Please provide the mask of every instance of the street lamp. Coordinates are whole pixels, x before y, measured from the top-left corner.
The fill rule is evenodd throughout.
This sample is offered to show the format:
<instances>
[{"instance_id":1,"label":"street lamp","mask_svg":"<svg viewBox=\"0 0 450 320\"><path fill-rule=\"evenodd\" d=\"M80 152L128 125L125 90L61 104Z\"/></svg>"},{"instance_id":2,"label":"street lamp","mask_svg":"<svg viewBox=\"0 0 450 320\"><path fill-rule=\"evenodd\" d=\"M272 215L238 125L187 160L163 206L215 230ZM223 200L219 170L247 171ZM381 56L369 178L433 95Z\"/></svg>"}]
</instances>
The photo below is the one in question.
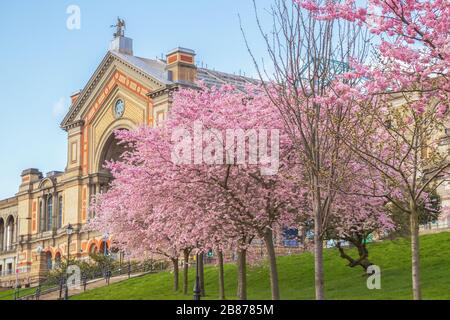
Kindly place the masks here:
<instances>
[{"instance_id":1,"label":"street lamp","mask_svg":"<svg viewBox=\"0 0 450 320\"><path fill-rule=\"evenodd\" d=\"M194 290L194 300L196 301L200 301L201 299L200 279L199 272L199 254L197 251L196 256L196 278Z\"/></svg>"},{"instance_id":2,"label":"street lamp","mask_svg":"<svg viewBox=\"0 0 450 320\"><path fill-rule=\"evenodd\" d=\"M72 235L74 230L71 224L69 223L66 229L66 233L68 238L67 249L67 268L69 267L70 255L70 241L71 235ZM68 300L68 296L69 294L68 289L69 291L68 285L67 278L66 281L64 296L64 300Z\"/></svg>"},{"instance_id":3,"label":"street lamp","mask_svg":"<svg viewBox=\"0 0 450 320\"><path fill-rule=\"evenodd\" d=\"M70 256L70 239L73 232L73 228L70 222L66 229L66 233L68 237L67 250L67 264L69 264Z\"/></svg>"}]
</instances>

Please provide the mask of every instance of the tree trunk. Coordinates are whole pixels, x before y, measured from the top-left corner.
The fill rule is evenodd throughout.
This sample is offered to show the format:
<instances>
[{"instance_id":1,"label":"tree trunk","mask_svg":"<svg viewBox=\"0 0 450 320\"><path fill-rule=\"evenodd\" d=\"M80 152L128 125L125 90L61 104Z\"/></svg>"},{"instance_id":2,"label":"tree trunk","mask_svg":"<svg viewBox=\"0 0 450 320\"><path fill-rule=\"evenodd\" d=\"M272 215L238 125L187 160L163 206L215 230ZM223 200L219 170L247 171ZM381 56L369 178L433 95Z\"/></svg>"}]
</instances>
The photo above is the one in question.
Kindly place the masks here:
<instances>
[{"instance_id":1,"label":"tree trunk","mask_svg":"<svg viewBox=\"0 0 450 320\"><path fill-rule=\"evenodd\" d=\"M238 266L238 290L237 294L238 300L247 300L247 290L246 263L246 256L247 250L243 249L239 249L238 254L238 258L237 262Z\"/></svg>"},{"instance_id":2,"label":"tree trunk","mask_svg":"<svg viewBox=\"0 0 450 320\"><path fill-rule=\"evenodd\" d=\"M218 252L219 273L219 299L221 300L225 300L225 293L224 274L224 263L223 252L221 251Z\"/></svg>"},{"instance_id":3,"label":"tree trunk","mask_svg":"<svg viewBox=\"0 0 450 320\"><path fill-rule=\"evenodd\" d=\"M314 254L315 276L315 290L316 300L324 300L324 283L323 260L323 239L321 234L322 232L322 219L321 214L320 191L316 189L316 198L314 202ZM319 183L316 181L317 185Z\"/></svg>"},{"instance_id":4,"label":"tree trunk","mask_svg":"<svg viewBox=\"0 0 450 320\"><path fill-rule=\"evenodd\" d=\"M178 259L171 259L172 261L174 271L174 291L178 291L179 289L179 270Z\"/></svg>"},{"instance_id":5,"label":"tree trunk","mask_svg":"<svg viewBox=\"0 0 450 320\"><path fill-rule=\"evenodd\" d=\"M345 252L345 250L341 245L340 241L337 242L336 245L340 253L340 257L348 261L349 262L348 266L352 268L353 268L359 265L360 266L364 269L365 273L365 275L367 275L367 271L369 267L373 265L368 258L368 251L363 241L358 241L361 239L355 239L351 240L345 239L350 242L358 249L359 257L358 259L354 259L349 255Z\"/></svg>"},{"instance_id":6,"label":"tree trunk","mask_svg":"<svg viewBox=\"0 0 450 320\"><path fill-rule=\"evenodd\" d=\"M264 235L264 239L266 247L268 253L270 270L270 277L272 297L272 300L280 300L279 286L277 266L275 249L273 239L273 234L272 230L268 229Z\"/></svg>"},{"instance_id":7,"label":"tree trunk","mask_svg":"<svg viewBox=\"0 0 450 320\"><path fill-rule=\"evenodd\" d=\"M185 249L183 253L184 255L183 275L183 294L186 295L188 294L188 281L189 263L189 259L190 251L189 249Z\"/></svg>"},{"instance_id":8,"label":"tree trunk","mask_svg":"<svg viewBox=\"0 0 450 320\"><path fill-rule=\"evenodd\" d=\"M204 297L206 296L205 288L204 273L204 253L200 253L202 254L199 254L199 274L200 282L201 296Z\"/></svg>"},{"instance_id":9,"label":"tree trunk","mask_svg":"<svg viewBox=\"0 0 450 320\"><path fill-rule=\"evenodd\" d=\"M411 200L410 207L411 213L410 217L411 237L411 244L412 266L412 276L413 296L414 300L421 300L422 298L421 294L420 271L420 257L419 234L419 227L417 207Z\"/></svg>"}]
</instances>

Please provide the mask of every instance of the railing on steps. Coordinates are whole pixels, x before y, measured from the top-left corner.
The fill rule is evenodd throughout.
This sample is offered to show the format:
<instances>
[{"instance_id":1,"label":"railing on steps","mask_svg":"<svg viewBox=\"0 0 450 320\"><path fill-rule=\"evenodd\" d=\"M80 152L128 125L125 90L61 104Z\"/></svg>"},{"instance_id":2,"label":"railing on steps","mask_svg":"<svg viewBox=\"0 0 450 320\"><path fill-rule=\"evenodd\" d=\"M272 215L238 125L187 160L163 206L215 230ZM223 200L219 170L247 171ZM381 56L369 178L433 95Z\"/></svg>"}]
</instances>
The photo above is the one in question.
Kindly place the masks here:
<instances>
[{"instance_id":1,"label":"railing on steps","mask_svg":"<svg viewBox=\"0 0 450 320\"><path fill-rule=\"evenodd\" d=\"M130 264L116 268L112 270L99 270L89 275L81 275L80 284L85 292L88 284L97 282L103 280L105 281L106 285L109 285L111 278L127 275L130 278L135 275L139 274L146 275L144 274L158 273L167 270L167 263L163 262L157 264L157 266L145 264L137 267ZM59 284L49 284L43 283L38 286L33 294L26 295L21 297L16 296L14 300L39 300L43 296L57 292L59 292L58 299L61 300L65 300L71 297L67 283L67 279L64 278L59 280Z\"/></svg>"}]
</instances>

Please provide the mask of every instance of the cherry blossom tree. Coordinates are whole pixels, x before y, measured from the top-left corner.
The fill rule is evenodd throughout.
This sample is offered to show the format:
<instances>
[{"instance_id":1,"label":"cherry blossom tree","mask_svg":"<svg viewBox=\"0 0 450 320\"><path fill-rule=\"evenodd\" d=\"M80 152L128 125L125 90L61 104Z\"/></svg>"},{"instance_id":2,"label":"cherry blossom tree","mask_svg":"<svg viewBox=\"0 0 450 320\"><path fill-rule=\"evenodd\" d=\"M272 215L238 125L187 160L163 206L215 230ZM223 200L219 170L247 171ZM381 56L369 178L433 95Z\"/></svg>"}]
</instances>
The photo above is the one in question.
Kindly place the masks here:
<instances>
[{"instance_id":1,"label":"cherry blossom tree","mask_svg":"<svg viewBox=\"0 0 450 320\"><path fill-rule=\"evenodd\" d=\"M246 278L247 250L255 237L262 239L268 251L272 292L273 299L279 299L278 276L273 238L275 233L292 223L291 217L297 206L295 194L299 188L287 173L289 169L290 141L280 132L281 124L277 111L260 89L251 86L242 92L233 87L209 88L201 86L197 89L181 89L175 94L170 116L162 128L151 128L143 127L135 131L118 132L117 136L131 151L125 153L120 161L108 165L115 179L107 193L99 196L94 207L97 216L91 226L108 230L123 244L151 252L165 253L175 262L180 252L196 248L201 254L212 248L220 251L235 247L238 251L238 298L246 299Z\"/></svg>"},{"instance_id":2,"label":"cherry blossom tree","mask_svg":"<svg viewBox=\"0 0 450 320\"><path fill-rule=\"evenodd\" d=\"M360 63L354 62L349 77L355 76L367 79L364 89L367 94L368 107L361 117L365 117L371 139L353 146L354 151L359 153L365 161L381 171L391 192L387 196L391 203L410 218L412 262L413 299L421 299L418 208L425 205L428 199L427 190L431 192L448 178L449 154L441 145L442 137L448 117L450 83L447 78L450 65L450 2L440 0L407 0L401 1L383 0L370 0L358 4L354 0L340 1L309 1L295 0L299 5L313 14L318 21L348 21L365 28L375 36L374 47L376 54L370 68Z\"/></svg>"},{"instance_id":3,"label":"cherry blossom tree","mask_svg":"<svg viewBox=\"0 0 450 320\"><path fill-rule=\"evenodd\" d=\"M134 151L125 153L120 161L107 164L114 178L109 191L96 197L92 210L96 215L90 224L90 228L107 232L114 235L115 244L128 252L133 256L140 258L147 253L162 255L171 260L173 264L174 276L174 288L178 291L179 283L179 258L180 252L190 252L195 245L186 234L196 231L193 227L192 221L182 221L188 217L184 212L193 209L187 204L181 203L182 200L174 196L168 204L161 200L165 198L163 193L165 189L164 178L161 174L170 173L169 168L164 160L162 150L171 151L163 144L167 141L161 138L157 129L152 132L141 129L135 132L117 132L117 136ZM153 158L155 166L153 167L142 165L145 150L137 143L145 138L150 149L162 151L159 156ZM184 280L183 291L187 285L187 262L184 254ZM149 179L155 180L154 184L149 183ZM170 224L176 220L177 224ZM161 161L156 164L157 159ZM162 180L156 180L162 177Z\"/></svg>"},{"instance_id":4,"label":"cherry blossom tree","mask_svg":"<svg viewBox=\"0 0 450 320\"><path fill-rule=\"evenodd\" d=\"M334 240L342 258L348 261L350 267L360 266L366 271L372 263L369 258L369 251L367 247L367 240L370 235L377 236L381 238L389 234L394 231L396 227L386 206L385 189L380 175L376 170L369 168L362 163L354 162L352 166L349 166L353 177L346 182L348 183L342 185L336 198L336 203L333 208L333 213L326 234L327 239ZM354 258L346 252L342 242L350 244L357 249L358 257Z\"/></svg>"},{"instance_id":5,"label":"cherry blossom tree","mask_svg":"<svg viewBox=\"0 0 450 320\"><path fill-rule=\"evenodd\" d=\"M446 182L449 173L449 153L445 145L441 145L446 119L438 112L439 104L429 101L422 111L418 111L413 107L414 101L409 95L402 94L397 106L394 100L385 98L383 104L379 101L362 113L367 125L363 128L366 139L359 139L360 135L356 136L349 145L368 165L379 171L382 176L386 190L385 196L389 201L389 203L409 217L410 225L412 261L413 294L415 299L421 299L420 280L419 229L419 214L420 208L427 208L431 206L430 196L441 184Z\"/></svg>"},{"instance_id":6,"label":"cherry blossom tree","mask_svg":"<svg viewBox=\"0 0 450 320\"><path fill-rule=\"evenodd\" d=\"M362 28L349 22L336 23L331 20L317 20L314 13L302 8L291 0L275 0L273 6L268 10L274 23L269 33L262 24L254 0L258 26L266 45L270 64L259 62L246 38L247 45L267 94L280 113L285 130L293 144L298 163L302 163L302 168L296 173L303 176L310 200L314 229L314 251L316 299L324 300L323 242L341 182L346 180L352 155L345 151L344 137L349 134L348 130L354 109L359 107L353 96L359 92L352 87L358 82L354 79L345 79L336 82L337 77L346 73L354 59L358 62L364 61L368 52L368 40Z\"/></svg>"},{"instance_id":7,"label":"cherry blossom tree","mask_svg":"<svg viewBox=\"0 0 450 320\"><path fill-rule=\"evenodd\" d=\"M175 95L170 119L165 126L170 130L191 127L190 133L195 134L196 127L192 128L192 123L202 123L204 151L202 155L205 164L184 165L183 171L184 182L188 187L185 194L191 194L193 189L197 190L195 202L205 208L209 202L209 212L220 213L211 220L227 228L226 237L234 242L238 249L239 281L239 299L246 299L245 269L247 248L255 237L262 239L266 245L270 262L272 295L272 299L279 299L278 278L275 250L273 241L274 233L290 223L291 213L296 209L295 196L298 186L286 175L291 165L288 160L290 149L290 143L283 134L280 134L281 122L276 110L261 90L253 87L246 88L245 92L237 92L234 87L224 86L220 88L209 88L203 87L199 90L182 90ZM238 150L240 142L248 145ZM266 172L272 170L276 164L276 172ZM269 146L266 138L271 138ZM212 141L215 147L210 149ZM269 150L272 157L268 156ZM185 153L179 156L184 157Z\"/></svg>"}]
</instances>

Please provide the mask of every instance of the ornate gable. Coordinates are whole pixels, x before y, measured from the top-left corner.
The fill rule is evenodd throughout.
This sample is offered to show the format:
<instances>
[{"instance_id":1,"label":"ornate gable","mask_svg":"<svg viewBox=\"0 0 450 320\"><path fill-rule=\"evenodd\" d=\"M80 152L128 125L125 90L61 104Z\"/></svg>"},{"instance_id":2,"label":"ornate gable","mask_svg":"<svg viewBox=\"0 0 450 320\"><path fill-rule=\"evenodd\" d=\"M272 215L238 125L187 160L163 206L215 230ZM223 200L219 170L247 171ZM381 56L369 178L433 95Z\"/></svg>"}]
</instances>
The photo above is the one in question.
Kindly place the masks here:
<instances>
[{"instance_id":1,"label":"ornate gable","mask_svg":"<svg viewBox=\"0 0 450 320\"><path fill-rule=\"evenodd\" d=\"M111 147L111 139L116 129L124 129L131 130L141 125L146 124L152 126L154 116L153 101L149 94L154 91L162 90L171 82L167 79L164 62L140 58L122 52L120 50L109 51L84 89L74 100L72 106L60 126L68 132L68 163L66 169L68 179L75 177L97 174L103 172L102 167L105 160L111 153L104 150ZM116 108L119 103L121 109L118 114ZM133 51L128 49L128 53Z\"/></svg>"},{"instance_id":2,"label":"ornate gable","mask_svg":"<svg viewBox=\"0 0 450 320\"><path fill-rule=\"evenodd\" d=\"M163 72L146 64L145 60L137 57L125 55L118 52L109 51L104 58L84 89L73 104L61 124L61 128L67 131L73 127L82 125L83 116L91 106L91 101L99 94L103 94L102 89L107 81L111 80L110 78L116 70L121 70L123 75L127 75L129 82L118 82L124 85L130 85L130 90L139 90L135 92L144 97L152 91L161 89L171 82L166 80ZM119 81L125 79L120 76Z\"/></svg>"}]
</instances>

